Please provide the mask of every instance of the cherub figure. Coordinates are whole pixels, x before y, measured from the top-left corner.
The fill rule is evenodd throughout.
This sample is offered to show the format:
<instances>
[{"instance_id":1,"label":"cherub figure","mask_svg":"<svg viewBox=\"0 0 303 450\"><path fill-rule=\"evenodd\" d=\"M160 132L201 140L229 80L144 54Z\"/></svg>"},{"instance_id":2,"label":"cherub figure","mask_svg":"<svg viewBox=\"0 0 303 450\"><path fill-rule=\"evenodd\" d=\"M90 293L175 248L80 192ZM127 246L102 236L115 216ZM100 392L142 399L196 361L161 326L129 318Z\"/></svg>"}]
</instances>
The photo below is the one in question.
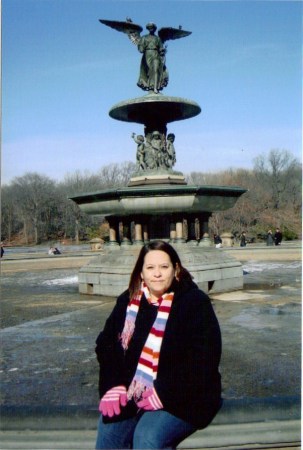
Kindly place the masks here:
<instances>
[{"instance_id":1,"label":"cherub figure","mask_svg":"<svg viewBox=\"0 0 303 450\"><path fill-rule=\"evenodd\" d=\"M172 168L176 162L176 154L174 146L175 136L173 133L171 133L167 135L166 149L167 149L166 159L166 163L167 167Z\"/></svg>"},{"instance_id":2,"label":"cherub figure","mask_svg":"<svg viewBox=\"0 0 303 450\"><path fill-rule=\"evenodd\" d=\"M152 133L151 140L151 145L154 150L155 158L157 167L161 167L162 163L162 157L163 143L161 137L161 133L157 131L155 131Z\"/></svg>"},{"instance_id":3,"label":"cherub figure","mask_svg":"<svg viewBox=\"0 0 303 450\"><path fill-rule=\"evenodd\" d=\"M145 141L144 136L140 135L135 136L137 135L134 133L133 132L131 136L138 145L137 146L137 150L136 157L137 163L140 169L146 170L146 165L144 160L145 156Z\"/></svg>"},{"instance_id":4,"label":"cherub figure","mask_svg":"<svg viewBox=\"0 0 303 450\"><path fill-rule=\"evenodd\" d=\"M155 34L157 27L154 23L149 22L146 26L149 32L149 35L139 36L143 29L140 25L136 25L129 18L125 22L105 20L100 20L101 23L126 34L133 43L137 45L138 49L142 54L139 79L137 84L141 89L151 91L157 93L165 87L168 83L168 74L165 62L166 49L163 44L168 40L176 39L188 36L191 32L182 30L182 27L176 28L168 27L162 28L158 31L158 35Z\"/></svg>"}]
</instances>

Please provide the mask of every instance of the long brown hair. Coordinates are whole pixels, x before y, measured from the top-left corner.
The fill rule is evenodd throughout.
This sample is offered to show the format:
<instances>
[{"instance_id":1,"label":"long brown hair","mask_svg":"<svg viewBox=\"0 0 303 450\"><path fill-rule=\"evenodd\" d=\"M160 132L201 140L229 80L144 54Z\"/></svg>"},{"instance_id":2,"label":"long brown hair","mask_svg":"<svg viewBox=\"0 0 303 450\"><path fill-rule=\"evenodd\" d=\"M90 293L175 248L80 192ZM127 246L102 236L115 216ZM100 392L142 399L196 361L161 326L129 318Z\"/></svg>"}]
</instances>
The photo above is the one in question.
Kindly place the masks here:
<instances>
[{"instance_id":1,"label":"long brown hair","mask_svg":"<svg viewBox=\"0 0 303 450\"><path fill-rule=\"evenodd\" d=\"M169 256L173 266L177 273L175 280L180 286L192 281L192 277L188 270L183 267L179 256L175 249L171 245L164 241L160 240L156 240L148 243L143 246L140 252L132 273L130 277L129 287L130 299L140 289L141 281L141 274L144 263L144 260L147 253L154 250L159 250L165 252Z\"/></svg>"}]
</instances>

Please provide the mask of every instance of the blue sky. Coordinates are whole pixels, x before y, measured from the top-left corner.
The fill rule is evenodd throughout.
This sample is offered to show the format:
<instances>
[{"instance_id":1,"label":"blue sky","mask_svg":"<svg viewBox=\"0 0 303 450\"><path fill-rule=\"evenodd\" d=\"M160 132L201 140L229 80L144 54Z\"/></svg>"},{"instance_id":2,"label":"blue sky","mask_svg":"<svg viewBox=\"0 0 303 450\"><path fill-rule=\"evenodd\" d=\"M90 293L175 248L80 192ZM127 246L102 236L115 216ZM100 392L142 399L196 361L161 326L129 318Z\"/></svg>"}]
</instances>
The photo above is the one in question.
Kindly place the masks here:
<instances>
[{"instance_id":1,"label":"blue sky","mask_svg":"<svg viewBox=\"0 0 303 450\"><path fill-rule=\"evenodd\" d=\"M177 154L176 169L186 174L192 171L214 172L228 168L253 168L253 158L274 149L286 149L301 161L302 64L301 55L302 33L302 3L298 1L240 1L160 0L156 1L74 0L2 0L2 184L9 183L14 177L23 175L27 172L38 172L60 182L66 174L77 171L95 173L104 165L126 161L135 161L136 147L130 133L143 134L142 125L122 122L109 118L108 110L118 102L146 94L136 86L141 55L127 37L99 23L99 19L124 20L128 17L145 28L146 22L153 21L160 27L182 25L183 29L192 31L192 35L184 39L168 41L167 64L171 81L163 94L195 100L201 107L203 112L194 118L169 124L168 131L176 134L175 146Z\"/></svg>"}]
</instances>

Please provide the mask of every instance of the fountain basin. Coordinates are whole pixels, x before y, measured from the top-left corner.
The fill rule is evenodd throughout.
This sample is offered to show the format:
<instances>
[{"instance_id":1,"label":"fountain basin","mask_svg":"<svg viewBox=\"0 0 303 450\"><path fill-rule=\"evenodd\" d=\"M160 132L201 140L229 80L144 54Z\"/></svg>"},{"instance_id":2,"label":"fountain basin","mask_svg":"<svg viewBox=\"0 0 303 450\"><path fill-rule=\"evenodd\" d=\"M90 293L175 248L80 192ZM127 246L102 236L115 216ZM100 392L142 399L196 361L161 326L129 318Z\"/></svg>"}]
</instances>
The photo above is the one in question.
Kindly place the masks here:
<instances>
[{"instance_id":1,"label":"fountain basin","mask_svg":"<svg viewBox=\"0 0 303 450\"><path fill-rule=\"evenodd\" d=\"M138 123L144 124L144 125L156 122L164 124L175 121L182 120L194 117L201 112L200 106L194 101L178 97L167 96L160 94L149 93L145 96L120 102L112 107L109 112L110 117L122 121Z\"/></svg>"},{"instance_id":2,"label":"fountain basin","mask_svg":"<svg viewBox=\"0 0 303 450\"><path fill-rule=\"evenodd\" d=\"M180 212L185 213L210 213L214 211L222 211L233 207L238 199L246 190L239 187L205 186L184 185L158 185L154 186L145 186L129 187L114 189L110 189L97 192L82 194L70 198L79 205L80 209L87 214L113 216L111 215L126 216L137 214L160 214L176 213Z\"/></svg>"}]
</instances>

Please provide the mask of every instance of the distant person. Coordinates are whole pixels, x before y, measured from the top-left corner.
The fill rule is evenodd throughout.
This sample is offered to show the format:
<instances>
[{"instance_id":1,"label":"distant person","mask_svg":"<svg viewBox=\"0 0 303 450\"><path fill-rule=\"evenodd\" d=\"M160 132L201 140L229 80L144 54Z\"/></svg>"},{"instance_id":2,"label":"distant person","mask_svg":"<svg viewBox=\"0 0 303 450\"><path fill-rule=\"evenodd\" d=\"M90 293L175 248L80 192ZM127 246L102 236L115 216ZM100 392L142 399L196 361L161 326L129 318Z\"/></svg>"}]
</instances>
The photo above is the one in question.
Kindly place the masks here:
<instances>
[{"instance_id":1,"label":"distant person","mask_svg":"<svg viewBox=\"0 0 303 450\"><path fill-rule=\"evenodd\" d=\"M1 241L1 259L3 257L4 253L3 241L2 243Z\"/></svg>"},{"instance_id":2,"label":"distant person","mask_svg":"<svg viewBox=\"0 0 303 450\"><path fill-rule=\"evenodd\" d=\"M268 230L266 241L266 245L269 246L273 246L274 244L274 237L272 233L272 230Z\"/></svg>"},{"instance_id":3,"label":"distant person","mask_svg":"<svg viewBox=\"0 0 303 450\"><path fill-rule=\"evenodd\" d=\"M176 251L170 244L159 240L143 245L130 277L129 288L118 297L116 304L97 340L96 352L100 367L99 390L101 400L99 406L100 415L96 449L160 449L175 448L179 443L198 429L207 427L221 407L221 385L219 367L221 351L221 337L219 325L209 298L192 280L190 273L183 267Z\"/></svg>"},{"instance_id":4,"label":"distant person","mask_svg":"<svg viewBox=\"0 0 303 450\"><path fill-rule=\"evenodd\" d=\"M246 233L244 232L242 232L240 236L240 247L245 247L247 244L246 237Z\"/></svg>"},{"instance_id":5,"label":"distant person","mask_svg":"<svg viewBox=\"0 0 303 450\"><path fill-rule=\"evenodd\" d=\"M276 246L281 245L282 239L282 233L279 228L277 228L274 236L274 241Z\"/></svg>"},{"instance_id":6,"label":"distant person","mask_svg":"<svg viewBox=\"0 0 303 450\"><path fill-rule=\"evenodd\" d=\"M221 237L217 234L214 234L214 243L216 248L221 248L222 246L222 241Z\"/></svg>"},{"instance_id":7,"label":"distant person","mask_svg":"<svg viewBox=\"0 0 303 450\"><path fill-rule=\"evenodd\" d=\"M60 250L56 247L50 247L50 248L48 252L49 255L57 255L61 254Z\"/></svg>"}]
</instances>

